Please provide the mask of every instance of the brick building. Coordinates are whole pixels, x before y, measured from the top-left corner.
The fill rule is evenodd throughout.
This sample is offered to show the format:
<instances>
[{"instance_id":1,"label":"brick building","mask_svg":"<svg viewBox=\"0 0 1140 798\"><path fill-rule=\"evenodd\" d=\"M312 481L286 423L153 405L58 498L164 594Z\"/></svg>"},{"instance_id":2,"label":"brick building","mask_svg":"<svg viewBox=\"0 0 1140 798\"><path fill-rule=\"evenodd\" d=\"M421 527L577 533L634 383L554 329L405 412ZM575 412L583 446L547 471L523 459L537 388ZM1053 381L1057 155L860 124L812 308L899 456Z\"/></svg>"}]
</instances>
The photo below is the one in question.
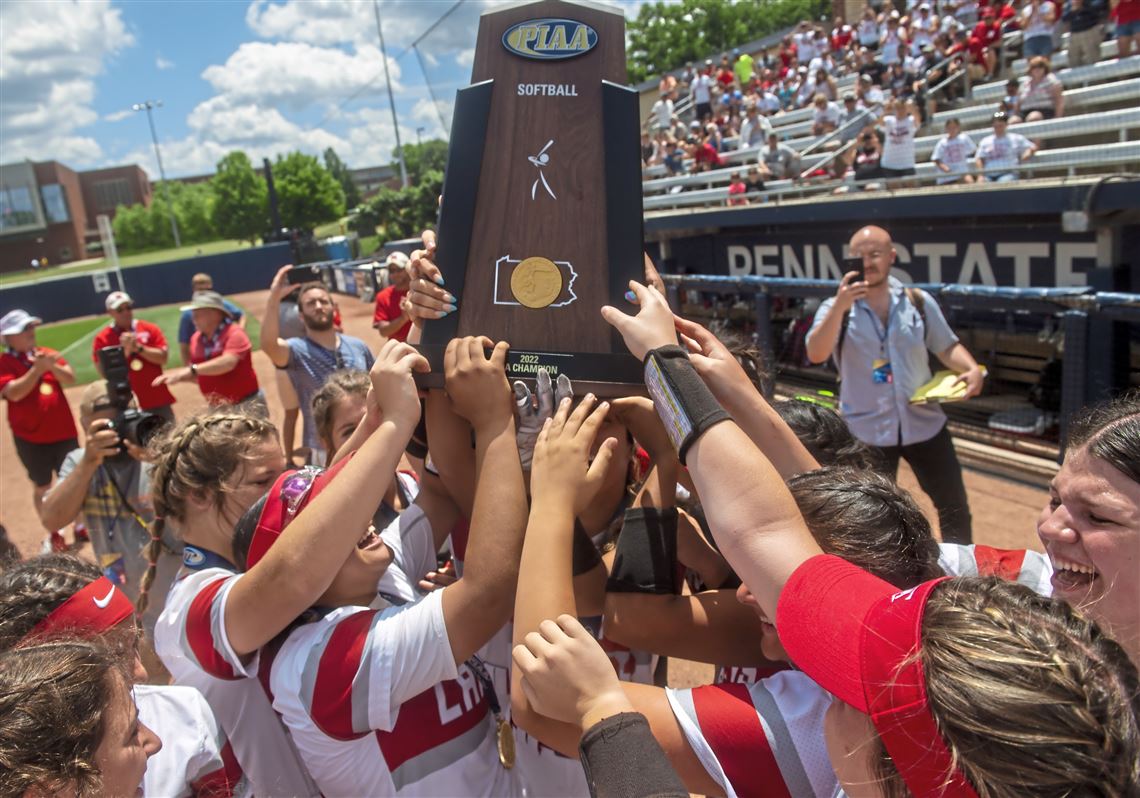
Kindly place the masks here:
<instances>
[{"instance_id":1,"label":"brick building","mask_svg":"<svg viewBox=\"0 0 1140 798\"><path fill-rule=\"evenodd\" d=\"M136 165L77 172L56 161L26 162L0 165L0 273L28 269L33 259L55 264L87 258L87 244L99 240L96 218L104 213L112 218L118 205L151 204L151 186L146 173Z\"/></svg>"}]
</instances>

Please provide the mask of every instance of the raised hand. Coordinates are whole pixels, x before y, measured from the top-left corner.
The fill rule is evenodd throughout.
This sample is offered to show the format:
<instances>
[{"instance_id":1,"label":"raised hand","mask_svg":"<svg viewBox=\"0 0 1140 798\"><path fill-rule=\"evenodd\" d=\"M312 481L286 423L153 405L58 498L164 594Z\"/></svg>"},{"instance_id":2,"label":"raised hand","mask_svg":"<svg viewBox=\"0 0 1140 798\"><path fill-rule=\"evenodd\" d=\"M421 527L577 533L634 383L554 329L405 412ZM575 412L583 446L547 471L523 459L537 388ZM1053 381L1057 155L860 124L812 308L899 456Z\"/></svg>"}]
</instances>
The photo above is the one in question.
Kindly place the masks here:
<instances>
[{"instance_id":1,"label":"raised hand","mask_svg":"<svg viewBox=\"0 0 1140 798\"><path fill-rule=\"evenodd\" d=\"M512 384L517 412L517 422L516 437L522 466L525 471L530 469L533 457L534 446L545 421L552 417L555 404L573 396L573 389L570 379L564 374L559 375L556 382L556 387L552 385L549 373L545 368L538 370L536 376L536 389L533 395L524 381L516 381Z\"/></svg>"},{"instance_id":2,"label":"raised hand","mask_svg":"<svg viewBox=\"0 0 1140 798\"><path fill-rule=\"evenodd\" d=\"M693 367L722 405L732 405L735 398L755 392L756 388L736 358L714 334L698 323L675 317L674 322L683 344L688 350Z\"/></svg>"},{"instance_id":3,"label":"raised hand","mask_svg":"<svg viewBox=\"0 0 1140 798\"><path fill-rule=\"evenodd\" d=\"M617 444L616 439L608 438L604 441L591 462L590 452L610 405L606 401L596 405L594 394L588 394L571 413L571 400L564 399L551 419L545 424L536 444L531 473L531 490L535 505L548 501L560 508L573 509L575 515L580 514L596 496L604 481L606 471Z\"/></svg>"},{"instance_id":4,"label":"raised hand","mask_svg":"<svg viewBox=\"0 0 1140 798\"><path fill-rule=\"evenodd\" d=\"M421 407L413 373L427 373L430 369L426 359L410 345L389 338L382 347L370 371L372 394L382 419L413 426L419 421Z\"/></svg>"},{"instance_id":5,"label":"raised hand","mask_svg":"<svg viewBox=\"0 0 1140 798\"><path fill-rule=\"evenodd\" d=\"M556 621L546 620L540 624L538 630L527 635L524 642L513 649L513 660L522 675L521 684L531 706L542 715L586 729L609 716L634 710L622 688L612 664L596 639L576 618L563 613Z\"/></svg>"},{"instance_id":6,"label":"raised hand","mask_svg":"<svg viewBox=\"0 0 1140 798\"><path fill-rule=\"evenodd\" d=\"M445 388L455 413L464 418L477 430L488 425L499 425L513 420L512 394L506 378L505 367L509 344L502 342L495 344L487 337L461 337L450 341L444 354ZM493 346L493 351L488 358L484 350Z\"/></svg>"},{"instance_id":7,"label":"raised hand","mask_svg":"<svg viewBox=\"0 0 1140 798\"><path fill-rule=\"evenodd\" d=\"M678 343L673 324L673 315L664 297L659 290L631 280L629 284L635 296L640 309L635 316L631 316L611 306L603 306L601 312L604 319L618 330L631 353L640 360L644 359L647 352L658 347Z\"/></svg>"},{"instance_id":8,"label":"raised hand","mask_svg":"<svg viewBox=\"0 0 1140 798\"><path fill-rule=\"evenodd\" d=\"M408 293L402 304L402 308L416 324L422 325L423 320L442 318L457 309L457 298L444 288L444 277L434 262L436 247L435 233L429 230L422 233L423 248L413 251L410 258L409 273L411 280Z\"/></svg>"},{"instance_id":9,"label":"raised hand","mask_svg":"<svg viewBox=\"0 0 1140 798\"><path fill-rule=\"evenodd\" d=\"M86 442L82 458L93 465L101 465L106 458L115 456L119 451L120 438L112 426L112 422L108 419L97 419L90 424L87 430Z\"/></svg>"},{"instance_id":10,"label":"raised hand","mask_svg":"<svg viewBox=\"0 0 1140 798\"><path fill-rule=\"evenodd\" d=\"M868 290L868 284L862 279L859 271L850 271L845 273L841 281L835 297L835 305L844 311L849 310L858 299L865 298Z\"/></svg>"},{"instance_id":11,"label":"raised hand","mask_svg":"<svg viewBox=\"0 0 1140 798\"><path fill-rule=\"evenodd\" d=\"M270 300L279 301L297 290L301 286L290 284L287 279L288 272L294 268L292 264L288 264L279 268L272 281L270 287Z\"/></svg>"}]
</instances>

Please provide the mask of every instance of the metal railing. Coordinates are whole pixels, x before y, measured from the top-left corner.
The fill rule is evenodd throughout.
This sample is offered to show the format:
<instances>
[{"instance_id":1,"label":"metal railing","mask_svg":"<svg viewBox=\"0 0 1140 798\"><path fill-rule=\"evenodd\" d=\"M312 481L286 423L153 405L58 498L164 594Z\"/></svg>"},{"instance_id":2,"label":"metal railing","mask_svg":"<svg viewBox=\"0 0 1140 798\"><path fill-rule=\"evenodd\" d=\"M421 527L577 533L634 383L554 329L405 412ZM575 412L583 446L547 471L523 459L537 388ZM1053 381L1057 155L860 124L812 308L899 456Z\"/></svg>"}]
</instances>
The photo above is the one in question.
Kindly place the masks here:
<instances>
[{"instance_id":1,"label":"metal railing","mask_svg":"<svg viewBox=\"0 0 1140 798\"><path fill-rule=\"evenodd\" d=\"M918 284L942 305L971 312L1059 317L1069 360L1063 366L1060 412L1060 438L1063 444L1070 419L1095 398L1093 390L1111 382L1111 376L1097 372L1096 360L1082 357L1091 344L1090 329L1097 320L1140 324L1140 294L1096 291L1089 287L1029 288L952 284ZM764 360L766 374L762 379L762 392L770 399L774 394L778 363L772 317L772 299L778 297L801 299L834 296L839 283L833 280L741 276L664 274L662 278L670 305L676 313L681 311L681 292L685 290L723 294L750 295L752 302L752 319L755 343ZM1097 346L1105 346L1109 342L1098 339Z\"/></svg>"}]
</instances>

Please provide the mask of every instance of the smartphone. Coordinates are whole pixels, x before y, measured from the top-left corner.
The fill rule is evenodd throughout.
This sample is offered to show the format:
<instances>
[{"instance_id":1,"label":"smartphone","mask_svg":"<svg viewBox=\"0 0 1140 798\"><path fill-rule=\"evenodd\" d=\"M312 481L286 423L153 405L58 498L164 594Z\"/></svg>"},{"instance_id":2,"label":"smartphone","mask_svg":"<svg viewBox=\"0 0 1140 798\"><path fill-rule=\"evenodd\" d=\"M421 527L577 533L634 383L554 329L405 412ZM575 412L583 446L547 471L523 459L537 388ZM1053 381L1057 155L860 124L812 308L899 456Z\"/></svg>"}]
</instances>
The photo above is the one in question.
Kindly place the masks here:
<instances>
[{"instance_id":1,"label":"smartphone","mask_svg":"<svg viewBox=\"0 0 1140 798\"><path fill-rule=\"evenodd\" d=\"M287 282L291 285L299 285L314 282L321 282L321 272L320 267L313 265L303 265L292 268L287 274Z\"/></svg>"}]
</instances>

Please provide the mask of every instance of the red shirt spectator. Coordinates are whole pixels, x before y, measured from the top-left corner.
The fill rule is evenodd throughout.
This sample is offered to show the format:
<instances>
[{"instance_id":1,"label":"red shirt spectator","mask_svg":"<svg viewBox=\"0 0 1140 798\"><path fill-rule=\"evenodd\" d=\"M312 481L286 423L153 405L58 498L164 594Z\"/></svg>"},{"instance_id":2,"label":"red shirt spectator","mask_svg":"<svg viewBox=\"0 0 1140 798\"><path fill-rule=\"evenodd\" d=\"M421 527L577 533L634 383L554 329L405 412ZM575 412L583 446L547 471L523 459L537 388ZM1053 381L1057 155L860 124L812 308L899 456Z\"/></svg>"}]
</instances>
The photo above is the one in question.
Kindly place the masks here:
<instances>
[{"instance_id":1,"label":"red shirt spectator","mask_svg":"<svg viewBox=\"0 0 1140 798\"><path fill-rule=\"evenodd\" d=\"M1135 23L1140 22L1140 0L1121 0L1110 13L1110 17L1114 18L1118 25L1129 25Z\"/></svg>"},{"instance_id":2,"label":"red shirt spectator","mask_svg":"<svg viewBox=\"0 0 1140 798\"><path fill-rule=\"evenodd\" d=\"M832 51L839 52L845 49L852 39L853 31L849 25L842 25L833 29L831 40Z\"/></svg>"},{"instance_id":3,"label":"red shirt spectator","mask_svg":"<svg viewBox=\"0 0 1140 798\"><path fill-rule=\"evenodd\" d=\"M746 184L740 178L739 174L733 174L728 190L729 197L726 203L730 206L739 206L748 204L748 200L743 196L747 190Z\"/></svg>"},{"instance_id":4,"label":"red shirt spectator","mask_svg":"<svg viewBox=\"0 0 1140 798\"><path fill-rule=\"evenodd\" d=\"M386 259L390 284L376 294L373 325L383 337L405 342L411 329L411 321L401 306L401 302L408 292L410 277L407 272L408 260L407 256L399 252L393 252Z\"/></svg>"},{"instance_id":5,"label":"red shirt spectator","mask_svg":"<svg viewBox=\"0 0 1140 798\"><path fill-rule=\"evenodd\" d=\"M8 402L8 419L14 435L26 441L39 444L54 443L77 438L77 430L71 410L62 387L53 372L49 370L41 376L34 389L20 400ZM0 393L13 381L21 377L32 368L35 354L56 356L57 362L66 366L68 362L55 350L42 346L28 352L17 352L10 349L0 355Z\"/></svg>"},{"instance_id":6,"label":"red shirt spectator","mask_svg":"<svg viewBox=\"0 0 1140 798\"><path fill-rule=\"evenodd\" d=\"M238 362L233 369L223 374L212 376L198 373L199 388L209 404L214 405L237 403L253 396L260 389L251 361L252 346L249 337L240 326L227 321L208 338L198 329L190 341L191 363L196 366L226 354L232 354L238 356Z\"/></svg>"},{"instance_id":7,"label":"red shirt spectator","mask_svg":"<svg viewBox=\"0 0 1140 798\"><path fill-rule=\"evenodd\" d=\"M99 363L98 351L104 347L124 346L125 354L128 347L132 351L127 355L129 383L141 410L150 410L171 405L176 400L164 383L154 387L153 382L163 371L163 366L144 356L143 348L152 353L159 349L165 354L168 348L164 334L158 326L147 321L134 319L131 298L125 292L117 291L107 296L106 305L112 317L112 322L94 336L92 357L95 363Z\"/></svg>"},{"instance_id":8,"label":"red shirt spectator","mask_svg":"<svg viewBox=\"0 0 1140 798\"><path fill-rule=\"evenodd\" d=\"M987 13L983 13L983 18L975 27L972 33L972 38L978 39L987 47L996 46L1000 40L1002 35L1000 22L993 18L992 12Z\"/></svg>"},{"instance_id":9,"label":"red shirt spectator","mask_svg":"<svg viewBox=\"0 0 1140 798\"><path fill-rule=\"evenodd\" d=\"M696 163L695 169L699 170L710 168L714 168L723 166L723 161L713 145L706 140L700 144L695 146L693 153L693 157Z\"/></svg>"}]
</instances>

